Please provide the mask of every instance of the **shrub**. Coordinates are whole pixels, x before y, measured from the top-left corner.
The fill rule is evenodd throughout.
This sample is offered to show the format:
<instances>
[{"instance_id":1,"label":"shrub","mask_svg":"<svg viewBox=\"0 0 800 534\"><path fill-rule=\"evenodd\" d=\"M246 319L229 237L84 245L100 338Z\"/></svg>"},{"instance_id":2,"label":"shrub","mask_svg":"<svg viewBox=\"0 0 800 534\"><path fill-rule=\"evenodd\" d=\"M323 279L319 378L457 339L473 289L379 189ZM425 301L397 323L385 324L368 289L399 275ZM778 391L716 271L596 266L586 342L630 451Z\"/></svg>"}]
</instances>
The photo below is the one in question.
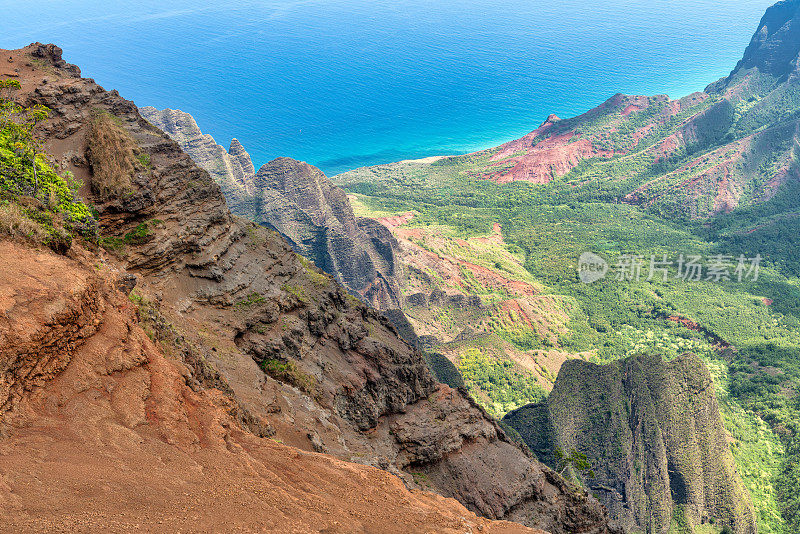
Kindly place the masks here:
<instances>
[{"instance_id":1,"label":"shrub","mask_svg":"<svg viewBox=\"0 0 800 534\"><path fill-rule=\"evenodd\" d=\"M309 260L302 255L296 254L296 256L304 268L306 275L315 286L320 287L325 287L329 282L328 277L317 268L314 263ZM297 297L303 300L300 296Z\"/></svg>"},{"instance_id":2,"label":"shrub","mask_svg":"<svg viewBox=\"0 0 800 534\"><path fill-rule=\"evenodd\" d=\"M93 172L93 176L90 185L93 193L104 200L124 197L132 191L132 181L137 171L141 170L149 164L149 156L145 159L140 160L137 154L138 146L128 133L121 127L114 116L104 111L96 111L92 121L87 139L89 150L89 157Z\"/></svg>"},{"instance_id":3,"label":"shrub","mask_svg":"<svg viewBox=\"0 0 800 534\"><path fill-rule=\"evenodd\" d=\"M7 80L0 80L0 87L3 91L0 97L0 199L4 201L3 218L3 233L29 238L47 244L56 250L63 252L71 246L72 231L95 241L97 234L97 223L91 209L75 196L81 185L68 171L59 176L51 165L38 140L34 134L38 124L46 119L50 110L40 104L26 109L16 104L7 93L18 89L18 84L9 84Z\"/></svg>"},{"instance_id":4,"label":"shrub","mask_svg":"<svg viewBox=\"0 0 800 534\"><path fill-rule=\"evenodd\" d=\"M148 170L152 168L151 157L149 154L145 153L141 153L136 156L138 160L142 166L143 167Z\"/></svg>"},{"instance_id":5,"label":"shrub","mask_svg":"<svg viewBox=\"0 0 800 534\"><path fill-rule=\"evenodd\" d=\"M256 292L252 292L244 299L239 301L234 305L237 307L244 308L248 308L259 304L263 304L266 300L263 296Z\"/></svg>"},{"instance_id":6,"label":"shrub","mask_svg":"<svg viewBox=\"0 0 800 534\"><path fill-rule=\"evenodd\" d=\"M128 233L124 236L123 240L125 244L131 244L135 245L144 243L150 238L151 232L149 228L147 223L140 223L135 229Z\"/></svg>"},{"instance_id":7,"label":"shrub","mask_svg":"<svg viewBox=\"0 0 800 534\"><path fill-rule=\"evenodd\" d=\"M292 295L299 301L302 303L307 303L307 297L305 289L301 285L290 284L286 283L281 288L283 291Z\"/></svg>"},{"instance_id":8,"label":"shrub","mask_svg":"<svg viewBox=\"0 0 800 534\"><path fill-rule=\"evenodd\" d=\"M109 251L116 252L122 250L125 244L125 240L117 237L109 236L105 236L100 238L99 243L102 247Z\"/></svg>"},{"instance_id":9,"label":"shrub","mask_svg":"<svg viewBox=\"0 0 800 534\"><path fill-rule=\"evenodd\" d=\"M291 384L310 396L317 399L319 395L317 380L312 376L304 372L292 361L284 361L277 359L270 359L262 362L261 367L264 372L273 378L279 381Z\"/></svg>"},{"instance_id":10,"label":"shrub","mask_svg":"<svg viewBox=\"0 0 800 534\"><path fill-rule=\"evenodd\" d=\"M43 242L47 236L46 230L39 224L26 216L17 203L7 203L4 205L0 205L0 232L13 237L22 237L37 242Z\"/></svg>"}]
</instances>

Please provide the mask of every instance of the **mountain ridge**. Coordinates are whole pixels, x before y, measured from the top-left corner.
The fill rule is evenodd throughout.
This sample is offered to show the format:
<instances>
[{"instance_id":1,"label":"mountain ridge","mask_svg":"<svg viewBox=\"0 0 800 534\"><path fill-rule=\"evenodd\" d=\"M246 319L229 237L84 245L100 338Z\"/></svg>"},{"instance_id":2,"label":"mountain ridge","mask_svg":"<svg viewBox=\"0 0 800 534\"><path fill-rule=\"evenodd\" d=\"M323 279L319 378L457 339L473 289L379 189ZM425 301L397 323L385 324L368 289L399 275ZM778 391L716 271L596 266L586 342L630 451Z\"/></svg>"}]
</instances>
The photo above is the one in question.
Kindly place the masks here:
<instances>
[{"instance_id":1,"label":"mountain ridge","mask_svg":"<svg viewBox=\"0 0 800 534\"><path fill-rule=\"evenodd\" d=\"M157 110L151 107L144 107L139 110L148 121L161 128L181 145L199 165L208 171L220 185L234 213L278 231L291 243L293 248L378 309L389 310L400 308L396 256L397 244L389 233L367 221L356 219L342 192L317 168L290 158L278 158L264 165L256 172L247 152L238 141L232 140L230 153L200 131L191 115L175 110Z\"/></svg>"},{"instance_id":2,"label":"mountain ridge","mask_svg":"<svg viewBox=\"0 0 800 534\"><path fill-rule=\"evenodd\" d=\"M579 450L587 455L593 464L593 473L583 476L586 485L600 493L613 518L629 532L667 532L678 515L692 530L710 522L728 526L736 533L755 533L757 529L752 503L736 471L720 415L711 377L703 362L693 354L686 354L667 363L659 356L634 357L601 367L579 360L565 362L547 400L541 405L524 407L508 414L503 420L523 436L539 456L557 468L556 450L567 451Z\"/></svg>"},{"instance_id":3,"label":"mountain ridge","mask_svg":"<svg viewBox=\"0 0 800 534\"><path fill-rule=\"evenodd\" d=\"M536 314L514 308L514 322L521 327L497 344L478 313L465 314L453 305L438 314L445 325L466 316L480 325L456 339L434 340L432 350L445 355L457 367L474 397L501 415L521 400L508 388L536 378L545 389L555 380L542 356L555 346L566 355L604 364L649 352L674 360L684 352L695 352L714 369L722 415L737 469L753 499L761 532L793 532L798 529L796 394L799 382L796 364L800 348L796 257L800 228L796 201L800 192L800 172L796 158L800 127L800 89L795 78L798 2L782 2L767 11L741 61L730 75L683 99L617 95L577 118L547 121L525 137L494 149L427 162L402 162L357 169L333 178L367 214L380 214L398 236L410 236L415 246L463 261L473 255L463 243L491 237L493 225L499 227L507 252L518 251L528 272L555 306L541 314L548 320L563 311L566 318L556 329L545 329ZM755 283L682 282L675 276L676 262L692 253L702 261L717 257L760 258L763 277ZM589 286L577 277L579 257L589 251L609 261L609 275ZM628 280L616 270L632 254L643 258L641 280ZM668 278L645 280L649 264L663 259L672 269ZM448 278L436 281L444 292L458 288ZM493 268L502 271L509 267L499 260ZM700 518L697 529L713 529ZM556 359L555 372L564 363Z\"/></svg>"}]
</instances>

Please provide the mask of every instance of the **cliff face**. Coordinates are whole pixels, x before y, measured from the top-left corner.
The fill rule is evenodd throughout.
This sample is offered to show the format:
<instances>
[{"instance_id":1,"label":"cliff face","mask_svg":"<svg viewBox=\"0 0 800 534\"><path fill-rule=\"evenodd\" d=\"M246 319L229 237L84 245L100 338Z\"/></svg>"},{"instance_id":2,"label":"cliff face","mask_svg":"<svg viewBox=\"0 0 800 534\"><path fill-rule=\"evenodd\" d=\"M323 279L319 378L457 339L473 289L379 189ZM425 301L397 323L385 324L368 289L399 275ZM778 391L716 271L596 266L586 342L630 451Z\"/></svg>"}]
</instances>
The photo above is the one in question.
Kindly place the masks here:
<instances>
[{"instance_id":1,"label":"cliff face","mask_svg":"<svg viewBox=\"0 0 800 534\"><path fill-rule=\"evenodd\" d=\"M732 73L733 76L743 70L757 69L761 72L780 78L785 78L791 75L796 75L800 53L800 0L784 0L768 8L742 58Z\"/></svg>"},{"instance_id":2,"label":"cliff face","mask_svg":"<svg viewBox=\"0 0 800 534\"><path fill-rule=\"evenodd\" d=\"M229 151L218 144L211 135L202 132L191 115L178 110L167 109L159 111L152 107L144 107L139 110L142 116L177 142L185 152L189 154L198 166L207 171L222 190L228 205L233 213L252 220L254 213L252 205L249 201L254 193L253 181L255 170L249 155L238 140L232 139Z\"/></svg>"},{"instance_id":3,"label":"cliff face","mask_svg":"<svg viewBox=\"0 0 800 534\"><path fill-rule=\"evenodd\" d=\"M147 120L167 133L203 168L207 170L221 187L233 213L278 231L289 241L293 248L364 299L368 303L381 310L400 309L397 281L399 265L395 257L397 245L390 233L367 219L356 219L344 193L316 168L289 158L279 158L264 165L256 174L249 156L239 142L234 140L229 151L216 144L211 136L202 133L190 115L179 111L169 110L158 111L150 106L139 109Z\"/></svg>"},{"instance_id":4,"label":"cliff face","mask_svg":"<svg viewBox=\"0 0 800 534\"><path fill-rule=\"evenodd\" d=\"M151 338L153 325L119 287L120 273L94 253L75 245L67 257L0 239L0 473L0 512L5 532L144 532L223 532L311 532L325 529L370 532L480 532L545 534L513 523L487 521L474 515L457 502L429 492L408 491L399 479L384 471L293 448L245 431L240 423L249 419L235 399L219 389L223 385L175 347Z\"/></svg>"},{"instance_id":5,"label":"cliff face","mask_svg":"<svg viewBox=\"0 0 800 534\"><path fill-rule=\"evenodd\" d=\"M257 192L255 220L276 230L287 238L295 249L342 283L364 297L365 301L380 309L399 309L400 292L396 281L400 267L396 257L397 244L389 231L367 219L356 219L344 192L330 182L320 170L305 163L288 158L278 158L261 167L255 177L254 183Z\"/></svg>"},{"instance_id":6,"label":"cliff face","mask_svg":"<svg viewBox=\"0 0 800 534\"><path fill-rule=\"evenodd\" d=\"M691 530L712 520L719 526L729 525L735 533L756 533L756 526L752 504L735 468L708 371L696 356L688 354L667 363L657 356L640 356L601 367L578 359L564 363L549 399L542 404L525 407L507 415L505 419L543 459L555 466L554 450L559 448L567 454L574 450L586 454L594 465L594 472L584 475L585 482L609 509L613 519L628 532L665 533L675 524L685 524Z\"/></svg>"},{"instance_id":7,"label":"cliff face","mask_svg":"<svg viewBox=\"0 0 800 534\"><path fill-rule=\"evenodd\" d=\"M41 320L42 324L66 327L22 339L13 325L6 330L0 382L7 441L0 441L0 449L16 457L25 442L24 425L37 425L42 412L73 414L95 430L104 423L94 417L93 401L133 410L121 435L136 442L139 431L155 438L150 452L169 446L185 446L203 456L203 468L191 482L192 489L211 485L220 496L235 482L238 470L259 471L269 480L284 476L291 496L313 480L293 480L273 464L273 474L242 456L242 463L214 463L215 449L204 448L213 429L214 443L234 454L262 447L260 439L239 430L246 427L255 436L271 435L290 446L380 468L396 474L411 488L426 489L457 500L485 518L512 518L554 533L608 533L606 512L596 501L529 456L462 392L435 382L422 356L397 336L394 327L296 254L280 235L230 215L219 186L185 154L177 144L142 118L133 104L79 76L78 68L64 64L57 46L36 44L20 51L5 51L22 83L21 102L46 104L54 113L41 130L51 155L84 182L83 194L97 207L106 249L88 253L83 271L96 269L127 280L137 276L136 292L127 300L112 295L107 298L112 312L128 301L137 305L139 319L150 335L143 339L132 318L105 332L111 339L94 338L93 332L105 324L101 318L68 312L62 321ZM72 448L96 455L125 448L118 441L98 439ZM136 381L115 385L146 360L159 367L164 359L174 371L165 374L136 371ZM109 464L116 488L125 486L125 465L151 465L134 459ZM107 352L119 336L131 335L155 351L124 346ZM191 395L187 388L226 406L227 419ZM0 303L5 306L17 276L9 272L0 278L8 287L0 290ZM75 378L59 397L48 396L62 376ZM97 339L85 360L75 359L74 348ZM20 321L30 316L35 300L18 305ZM72 409L73 391L86 392L81 411ZM86 456L61 462L80 474ZM228 473L229 478L211 479L200 474L211 471ZM58 495L66 478L53 483L47 492ZM281 177L263 173L262 180L272 184ZM99 373L94 383L83 379L86 372ZM53 302L65 302L66 296L54 290ZM33 409L26 408L34 397L45 399ZM37 493L32 490L19 502L23 506ZM304 514L301 506L280 516ZM180 427L180 435L164 429L163 425ZM167 383L170 394L153 393ZM83 297L72 295L77 311ZM27 413L29 417L22 427L15 423ZM31 466L20 460L19 474ZM62 337L68 352L57 350ZM46 313L57 314L59 307L49 306ZM56 347L36 353L31 347ZM302 204L312 217L315 206ZM142 398L150 408L140 410Z\"/></svg>"}]
</instances>

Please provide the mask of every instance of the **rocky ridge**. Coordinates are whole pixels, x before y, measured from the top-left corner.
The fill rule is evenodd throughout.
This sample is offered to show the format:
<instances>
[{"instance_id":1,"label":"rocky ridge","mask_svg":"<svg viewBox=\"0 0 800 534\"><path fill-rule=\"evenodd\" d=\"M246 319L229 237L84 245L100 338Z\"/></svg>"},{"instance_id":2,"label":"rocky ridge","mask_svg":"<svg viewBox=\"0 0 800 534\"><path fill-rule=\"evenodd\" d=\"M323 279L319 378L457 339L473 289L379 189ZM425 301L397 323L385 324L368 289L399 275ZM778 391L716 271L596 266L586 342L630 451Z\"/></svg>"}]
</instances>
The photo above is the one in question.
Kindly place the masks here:
<instances>
[{"instance_id":1,"label":"rocky ridge","mask_svg":"<svg viewBox=\"0 0 800 534\"><path fill-rule=\"evenodd\" d=\"M397 245L390 233L370 220L355 217L344 193L317 168L290 158L278 158L262 166L256 173L249 156L238 141L232 140L230 152L215 143L212 137L201 132L191 115L180 111L144 107L139 110L145 118L170 136L203 168L208 171L220 186L233 213L277 231L287 239L293 248L373 306L382 310L399 309L400 305L397 282L399 266L395 258Z\"/></svg>"},{"instance_id":2,"label":"rocky ridge","mask_svg":"<svg viewBox=\"0 0 800 534\"><path fill-rule=\"evenodd\" d=\"M539 457L554 467L558 462L555 456L556 448L568 454L573 450L586 454L594 465L592 473L576 474L597 494L610 511L613 520L628 532L667 533L678 517L692 530L708 524L726 525L738 534L756 533L756 524L753 506L737 472L720 415L711 377L703 362L691 353L669 362L663 361L660 356L638 356L603 366L572 359L563 365L550 396L542 403L521 408L507 415L503 420L517 430Z\"/></svg>"},{"instance_id":3,"label":"rocky ridge","mask_svg":"<svg viewBox=\"0 0 800 534\"><path fill-rule=\"evenodd\" d=\"M142 107L140 112L148 121L155 125L180 144L199 166L207 171L221 188L231 211L244 217L251 218L251 213L247 204L238 204L237 200L253 195L252 179L255 174L255 170L249 155L237 139L232 139L229 150L217 144L213 137L202 132L192 116L179 110L166 109L160 112L151 107Z\"/></svg>"},{"instance_id":4,"label":"rocky ridge","mask_svg":"<svg viewBox=\"0 0 800 534\"><path fill-rule=\"evenodd\" d=\"M355 299L292 250L279 235L232 216L218 185L181 150L179 145L142 118L133 104L79 76L78 68L64 64L58 47L36 44L19 51L7 51L23 85L20 97L27 104L42 103L54 111L42 130L50 154L85 183L83 194L96 205L108 255L101 252L100 268L138 277L134 301L161 350L168 354L192 353L193 368L200 370L199 390L213 396L221 391L241 423L259 435L272 435L287 445L385 469L401 477L409 487L427 489L456 500L487 518L508 518L555 533L608 533L606 513L595 500L534 460L462 392L435 382L421 355L400 339L387 321ZM73 362L50 364L17 355L16 345L3 359L47 370L38 381L24 384L12 409L4 414L10 436L21 435L13 422L32 391L46 391L59 377L69 375ZM159 421L185 420L194 435L197 401L184 408L185 392L161 402L144 388L132 394L151 401L156 412L164 405L191 415L156 415L135 418L135 428L157 429ZM105 165L125 171L111 184L98 182ZM19 379L4 370L4 390L13 390ZM157 442L178 443L167 433ZM187 433L187 443L196 447L198 440ZM187 384L193 384L191 371L182 375ZM228 449L238 447L227 438L222 439ZM92 425L91 409L82 413ZM140 351L122 351L134 359ZM109 152L107 144L123 148ZM15 442L5 441L12 453ZM152 386L162 380L151 376Z\"/></svg>"},{"instance_id":5,"label":"rocky ridge","mask_svg":"<svg viewBox=\"0 0 800 534\"><path fill-rule=\"evenodd\" d=\"M125 276L95 254L75 244L67 257L0 239L0 357L2 382L0 416L0 532L174 532L187 529L196 532L301 532L324 531L400 532L541 532L517 524L480 519L455 501L429 492L409 491L396 476L375 469L300 450L254 435L239 424L241 409L233 398L209 383L209 376L198 370L195 362L164 350L165 346L152 338L151 325L123 291Z\"/></svg>"}]
</instances>

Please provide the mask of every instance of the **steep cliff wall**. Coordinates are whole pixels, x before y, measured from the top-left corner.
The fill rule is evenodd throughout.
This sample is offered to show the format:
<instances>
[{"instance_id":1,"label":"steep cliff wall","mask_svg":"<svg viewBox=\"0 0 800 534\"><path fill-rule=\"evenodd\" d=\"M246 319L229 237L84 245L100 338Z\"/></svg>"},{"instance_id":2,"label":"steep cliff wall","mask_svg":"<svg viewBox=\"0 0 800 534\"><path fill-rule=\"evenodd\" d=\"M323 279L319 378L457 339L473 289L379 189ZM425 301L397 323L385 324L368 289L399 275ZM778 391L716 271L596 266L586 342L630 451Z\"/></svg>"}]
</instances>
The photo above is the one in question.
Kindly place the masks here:
<instances>
[{"instance_id":1,"label":"steep cliff wall","mask_svg":"<svg viewBox=\"0 0 800 534\"><path fill-rule=\"evenodd\" d=\"M228 152L208 135L202 133L191 116L181 111L144 107L139 110L143 117L176 140L198 165L208 171L221 188L233 213L278 231L287 239L295 250L309 259L341 283L361 296L368 303L381 310L400 309L400 295L397 283L399 265L395 257L397 245L390 233L367 219L356 219L344 193L317 168L289 158L278 158L261 167L256 174L249 156L238 141L234 139Z\"/></svg>"},{"instance_id":2,"label":"steep cliff wall","mask_svg":"<svg viewBox=\"0 0 800 534\"><path fill-rule=\"evenodd\" d=\"M732 76L750 69L757 69L762 73L770 75L783 80L791 75L796 77L800 52L800 2L796 0L783 0L768 8L741 59L733 71Z\"/></svg>"},{"instance_id":3,"label":"steep cliff wall","mask_svg":"<svg viewBox=\"0 0 800 534\"><path fill-rule=\"evenodd\" d=\"M367 302L380 309L399 309L400 292L397 283L397 271L401 268L395 256L397 245L390 232L380 230L379 226L365 219L356 219L344 192L330 182L320 170L310 165L288 158L278 158L261 167L255 177L254 182L257 193L255 220L276 230L287 238L294 248L345 285L364 297Z\"/></svg>"},{"instance_id":4,"label":"steep cliff wall","mask_svg":"<svg viewBox=\"0 0 800 534\"><path fill-rule=\"evenodd\" d=\"M145 312L121 290L120 273L93 252L74 245L68 258L4 239L0 239L0 496L1 532L178 532L267 532L357 531L364 532L480 532L545 534L513 523L489 521L475 516L454 500L428 492L408 491L399 479L378 469L340 461L326 455L306 452L253 435L240 426L242 411L236 400L210 384L196 364L155 339Z\"/></svg>"},{"instance_id":5,"label":"steep cliff wall","mask_svg":"<svg viewBox=\"0 0 800 534\"><path fill-rule=\"evenodd\" d=\"M609 509L613 519L630 532L667 533L674 524L685 523L691 528L704 524L728 525L737 533L747 534L756 532L754 513L749 497L736 471L714 393L711 377L700 359L688 354L667 363L658 356L640 356L601 367L581 360L570 360L563 365L551 394L544 404L525 407L508 414L505 419L542 458L555 466L554 452L557 447L568 454L573 450L586 454L594 464L593 473L584 475L584 481Z\"/></svg>"}]
</instances>

